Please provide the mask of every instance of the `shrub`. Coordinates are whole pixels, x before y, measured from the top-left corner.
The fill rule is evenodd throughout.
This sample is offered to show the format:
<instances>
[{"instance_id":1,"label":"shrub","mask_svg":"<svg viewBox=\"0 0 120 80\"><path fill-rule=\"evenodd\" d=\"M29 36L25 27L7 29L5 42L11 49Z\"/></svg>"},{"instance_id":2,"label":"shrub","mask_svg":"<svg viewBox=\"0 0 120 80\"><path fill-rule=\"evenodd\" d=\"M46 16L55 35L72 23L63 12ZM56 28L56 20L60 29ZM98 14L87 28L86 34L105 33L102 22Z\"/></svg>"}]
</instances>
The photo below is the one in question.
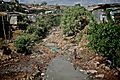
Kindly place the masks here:
<instances>
[{"instance_id":1,"label":"shrub","mask_svg":"<svg viewBox=\"0 0 120 80\"><path fill-rule=\"evenodd\" d=\"M61 16L47 16L43 17L39 16L41 17L37 17L36 28L35 33L40 37L45 37L49 30L50 29L53 27L61 25L60 24L60 22Z\"/></svg>"},{"instance_id":2,"label":"shrub","mask_svg":"<svg viewBox=\"0 0 120 80\"><path fill-rule=\"evenodd\" d=\"M35 26L27 26L27 28L26 32L29 34L31 34L35 32L36 28Z\"/></svg>"},{"instance_id":3,"label":"shrub","mask_svg":"<svg viewBox=\"0 0 120 80\"><path fill-rule=\"evenodd\" d=\"M25 51L28 47L30 44L30 38L28 34L24 35L22 35L18 37L15 41L15 47L16 47L18 51L23 52L21 53L25 52Z\"/></svg>"},{"instance_id":4,"label":"shrub","mask_svg":"<svg viewBox=\"0 0 120 80\"><path fill-rule=\"evenodd\" d=\"M30 20L28 19L27 15L19 15L18 18L18 23L19 29L26 30L28 25L29 25Z\"/></svg>"},{"instance_id":5,"label":"shrub","mask_svg":"<svg viewBox=\"0 0 120 80\"><path fill-rule=\"evenodd\" d=\"M47 16L46 22L50 28L52 25L52 27L57 26L61 25L60 24L60 22L61 16L49 16L48 18Z\"/></svg>"},{"instance_id":6,"label":"shrub","mask_svg":"<svg viewBox=\"0 0 120 80\"><path fill-rule=\"evenodd\" d=\"M101 53L106 57L108 57L108 59L109 59L114 63L112 64L119 65L120 65L120 56L116 55L118 54L116 53L120 51L120 26L114 23L103 23L97 24L95 23L91 25L89 31L90 35L88 39L89 40L89 44L88 44L90 48L91 48L96 51L96 52Z\"/></svg>"},{"instance_id":7,"label":"shrub","mask_svg":"<svg viewBox=\"0 0 120 80\"><path fill-rule=\"evenodd\" d=\"M30 50L35 43L35 42L39 40L39 37L37 35L33 34L28 34L24 33L19 36L17 38L14 43L15 46L18 52L22 53L29 54L28 51L30 51Z\"/></svg>"},{"instance_id":8,"label":"shrub","mask_svg":"<svg viewBox=\"0 0 120 80\"><path fill-rule=\"evenodd\" d=\"M63 34L66 36L73 36L74 35L81 30L84 29L85 26L87 25L90 18L91 13L84 8L85 7L77 6L72 6L74 7L70 7L64 10L62 19L61 20L61 26L63 30Z\"/></svg>"},{"instance_id":9,"label":"shrub","mask_svg":"<svg viewBox=\"0 0 120 80\"><path fill-rule=\"evenodd\" d=\"M76 43L79 43L81 40L84 34L83 32L80 32L78 36L76 38Z\"/></svg>"}]
</instances>

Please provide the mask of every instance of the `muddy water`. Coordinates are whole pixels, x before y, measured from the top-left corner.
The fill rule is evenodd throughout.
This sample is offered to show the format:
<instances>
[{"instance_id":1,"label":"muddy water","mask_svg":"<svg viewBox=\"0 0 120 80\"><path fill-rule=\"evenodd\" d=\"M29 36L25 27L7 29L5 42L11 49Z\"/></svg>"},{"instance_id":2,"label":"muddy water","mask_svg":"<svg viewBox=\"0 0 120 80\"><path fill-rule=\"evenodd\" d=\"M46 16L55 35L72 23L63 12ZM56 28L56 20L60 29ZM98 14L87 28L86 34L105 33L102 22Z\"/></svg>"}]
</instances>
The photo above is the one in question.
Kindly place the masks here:
<instances>
[{"instance_id":1,"label":"muddy water","mask_svg":"<svg viewBox=\"0 0 120 80\"><path fill-rule=\"evenodd\" d=\"M76 71L72 64L68 61L67 60L64 56L59 56L57 57L50 62L52 63L50 63L46 72L46 80L89 80L88 77L88 75L83 73L84 72L80 72L78 68Z\"/></svg>"}]
</instances>

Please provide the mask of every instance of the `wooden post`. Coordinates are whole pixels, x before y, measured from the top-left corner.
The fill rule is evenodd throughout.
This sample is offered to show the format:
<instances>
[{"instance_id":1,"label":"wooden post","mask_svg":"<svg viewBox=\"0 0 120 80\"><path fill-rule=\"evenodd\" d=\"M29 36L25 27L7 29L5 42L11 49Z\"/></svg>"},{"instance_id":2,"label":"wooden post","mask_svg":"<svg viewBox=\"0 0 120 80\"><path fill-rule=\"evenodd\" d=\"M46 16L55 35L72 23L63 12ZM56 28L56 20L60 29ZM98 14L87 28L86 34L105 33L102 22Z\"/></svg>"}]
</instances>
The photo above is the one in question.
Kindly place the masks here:
<instances>
[{"instance_id":1,"label":"wooden post","mask_svg":"<svg viewBox=\"0 0 120 80\"><path fill-rule=\"evenodd\" d=\"M6 36L5 27L4 20L4 16L2 16L2 22L4 35L5 40L6 40Z\"/></svg>"}]
</instances>

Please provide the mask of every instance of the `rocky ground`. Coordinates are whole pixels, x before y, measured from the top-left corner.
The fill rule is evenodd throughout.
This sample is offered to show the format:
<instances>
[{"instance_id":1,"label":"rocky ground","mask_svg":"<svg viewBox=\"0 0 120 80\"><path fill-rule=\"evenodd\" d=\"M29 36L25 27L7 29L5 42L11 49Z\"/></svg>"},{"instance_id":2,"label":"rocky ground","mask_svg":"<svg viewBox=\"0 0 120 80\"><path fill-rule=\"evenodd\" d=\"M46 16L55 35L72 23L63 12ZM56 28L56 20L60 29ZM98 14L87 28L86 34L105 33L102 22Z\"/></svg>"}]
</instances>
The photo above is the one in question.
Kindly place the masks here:
<instances>
[{"instance_id":1,"label":"rocky ground","mask_svg":"<svg viewBox=\"0 0 120 80\"><path fill-rule=\"evenodd\" d=\"M76 44L74 39L72 37L68 37L66 38L60 33L62 33L60 29L56 27L57 28L52 29L49 36L48 36L40 43L35 45L32 50L33 54L25 56L26 55L22 55L13 52L12 54L6 55L2 54L2 51L0 51L0 76L1 80L42 80L45 75L45 72L49 63L53 58L57 56L62 55L67 57L67 60L71 62L75 69L79 69L82 72L89 75L93 80L119 80L119 77L117 77L118 73L115 68L111 69L110 67L106 66L104 62L103 63L104 58L96 53L95 53L87 48L86 46L88 42L86 38L87 36L88 35L84 34L79 43L80 44ZM76 49L77 54L74 54L74 50ZM75 57L76 55L76 59Z\"/></svg>"}]
</instances>

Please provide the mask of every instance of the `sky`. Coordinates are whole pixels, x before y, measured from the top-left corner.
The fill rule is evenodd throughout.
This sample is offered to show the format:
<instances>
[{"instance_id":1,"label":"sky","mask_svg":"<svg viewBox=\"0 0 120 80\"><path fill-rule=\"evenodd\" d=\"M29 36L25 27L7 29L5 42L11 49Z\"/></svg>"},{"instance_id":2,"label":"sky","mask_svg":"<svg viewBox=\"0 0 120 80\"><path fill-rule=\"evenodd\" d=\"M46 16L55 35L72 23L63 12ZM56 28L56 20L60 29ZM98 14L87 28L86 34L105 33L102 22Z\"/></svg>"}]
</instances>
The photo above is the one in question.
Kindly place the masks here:
<instances>
[{"instance_id":1,"label":"sky","mask_svg":"<svg viewBox=\"0 0 120 80\"><path fill-rule=\"evenodd\" d=\"M120 2L120 0L18 0L18 1L26 3L40 3L45 1L46 2L51 5L52 4L57 5L55 4L62 5L73 5L77 3L80 3L82 5L89 5L94 4L107 3L116 3ZM8 0L3 0L6 1L10 1Z\"/></svg>"}]
</instances>

